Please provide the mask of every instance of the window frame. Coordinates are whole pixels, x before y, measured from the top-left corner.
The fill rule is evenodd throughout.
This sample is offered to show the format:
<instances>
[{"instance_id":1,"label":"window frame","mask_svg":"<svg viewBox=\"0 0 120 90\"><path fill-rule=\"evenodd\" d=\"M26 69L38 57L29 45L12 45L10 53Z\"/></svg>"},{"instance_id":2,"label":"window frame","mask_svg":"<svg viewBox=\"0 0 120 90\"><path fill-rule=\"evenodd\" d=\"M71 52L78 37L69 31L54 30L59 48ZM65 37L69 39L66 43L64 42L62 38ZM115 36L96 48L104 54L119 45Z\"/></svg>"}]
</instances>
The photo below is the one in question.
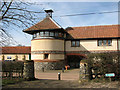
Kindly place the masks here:
<instances>
[{"instance_id":1,"label":"window frame","mask_svg":"<svg viewBox=\"0 0 120 90\"><path fill-rule=\"evenodd\" d=\"M12 57L11 56L7 56L7 59L12 59Z\"/></svg>"},{"instance_id":2,"label":"window frame","mask_svg":"<svg viewBox=\"0 0 120 90\"><path fill-rule=\"evenodd\" d=\"M41 31L33 34L33 40L34 38L45 37L52 37L63 38L64 37L64 33L62 32L60 32L56 31L58 32L52 31Z\"/></svg>"},{"instance_id":3,"label":"window frame","mask_svg":"<svg viewBox=\"0 0 120 90\"><path fill-rule=\"evenodd\" d=\"M49 36L52 37L56 36L55 35L55 33L53 32L49 32ZM54 35L51 35L52 34Z\"/></svg>"},{"instance_id":4,"label":"window frame","mask_svg":"<svg viewBox=\"0 0 120 90\"><path fill-rule=\"evenodd\" d=\"M49 31L45 31L44 33L44 37L49 37L50 36L50 32Z\"/></svg>"},{"instance_id":5,"label":"window frame","mask_svg":"<svg viewBox=\"0 0 120 90\"><path fill-rule=\"evenodd\" d=\"M45 35L44 36L44 31L41 31L40 33L40 37L44 37Z\"/></svg>"},{"instance_id":6,"label":"window frame","mask_svg":"<svg viewBox=\"0 0 120 90\"><path fill-rule=\"evenodd\" d=\"M71 40L71 47L80 47L80 40ZM73 42L75 42L75 45L73 45ZM79 45L77 45L77 42L79 42Z\"/></svg>"},{"instance_id":7,"label":"window frame","mask_svg":"<svg viewBox=\"0 0 120 90\"><path fill-rule=\"evenodd\" d=\"M59 32L55 32L55 37L59 37Z\"/></svg>"},{"instance_id":8,"label":"window frame","mask_svg":"<svg viewBox=\"0 0 120 90\"><path fill-rule=\"evenodd\" d=\"M108 46L112 46L112 39L99 39L98 41L97 39L98 45L96 46ZM100 45L99 42L100 41L102 41L102 44ZM110 44L107 42L110 41ZM106 44L104 43L106 40Z\"/></svg>"}]
</instances>

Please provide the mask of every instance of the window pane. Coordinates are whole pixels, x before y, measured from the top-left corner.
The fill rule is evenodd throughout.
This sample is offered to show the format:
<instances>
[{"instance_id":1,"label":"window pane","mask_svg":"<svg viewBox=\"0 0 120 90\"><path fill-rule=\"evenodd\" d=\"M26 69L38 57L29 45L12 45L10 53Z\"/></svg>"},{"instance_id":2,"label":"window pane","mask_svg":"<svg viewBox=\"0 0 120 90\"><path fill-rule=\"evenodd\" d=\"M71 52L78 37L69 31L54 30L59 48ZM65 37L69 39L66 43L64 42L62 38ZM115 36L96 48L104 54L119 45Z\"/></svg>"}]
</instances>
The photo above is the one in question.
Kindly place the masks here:
<instances>
[{"instance_id":1,"label":"window pane","mask_svg":"<svg viewBox=\"0 0 120 90\"><path fill-rule=\"evenodd\" d=\"M12 57L11 56L7 56L7 59L12 59Z\"/></svg>"},{"instance_id":2,"label":"window pane","mask_svg":"<svg viewBox=\"0 0 120 90\"><path fill-rule=\"evenodd\" d=\"M58 36L58 32L55 32L55 36L59 37Z\"/></svg>"},{"instance_id":3,"label":"window pane","mask_svg":"<svg viewBox=\"0 0 120 90\"><path fill-rule=\"evenodd\" d=\"M103 45L106 46L107 44L107 40L103 40Z\"/></svg>"},{"instance_id":4,"label":"window pane","mask_svg":"<svg viewBox=\"0 0 120 90\"><path fill-rule=\"evenodd\" d=\"M75 41L72 41L71 44L71 46L75 46Z\"/></svg>"},{"instance_id":5,"label":"window pane","mask_svg":"<svg viewBox=\"0 0 120 90\"><path fill-rule=\"evenodd\" d=\"M62 37L64 37L64 33L62 33Z\"/></svg>"},{"instance_id":6,"label":"window pane","mask_svg":"<svg viewBox=\"0 0 120 90\"><path fill-rule=\"evenodd\" d=\"M40 32L40 36L44 36L44 32Z\"/></svg>"},{"instance_id":7,"label":"window pane","mask_svg":"<svg viewBox=\"0 0 120 90\"><path fill-rule=\"evenodd\" d=\"M35 32L33 35L34 39L36 36Z\"/></svg>"},{"instance_id":8,"label":"window pane","mask_svg":"<svg viewBox=\"0 0 120 90\"><path fill-rule=\"evenodd\" d=\"M39 33L36 33L36 37L39 37Z\"/></svg>"},{"instance_id":9,"label":"window pane","mask_svg":"<svg viewBox=\"0 0 120 90\"><path fill-rule=\"evenodd\" d=\"M64 38L66 38L66 34L64 34Z\"/></svg>"},{"instance_id":10,"label":"window pane","mask_svg":"<svg viewBox=\"0 0 120 90\"><path fill-rule=\"evenodd\" d=\"M108 46L111 46L112 42L112 40L108 40Z\"/></svg>"},{"instance_id":11,"label":"window pane","mask_svg":"<svg viewBox=\"0 0 120 90\"><path fill-rule=\"evenodd\" d=\"M50 36L54 36L54 32L50 32Z\"/></svg>"},{"instance_id":12,"label":"window pane","mask_svg":"<svg viewBox=\"0 0 120 90\"><path fill-rule=\"evenodd\" d=\"M47 30L45 33L45 36L49 36L49 32Z\"/></svg>"},{"instance_id":13,"label":"window pane","mask_svg":"<svg viewBox=\"0 0 120 90\"><path fill-rule=\"evenodd\" d=\"M80 45L80 41L76 41L76 46L79 47Z\"/></svg>"},{"instance_id":14,"label":"window pane","mask_svg":"<svg viewBox=\"0 0 120 90\"><path fill-rule=\"evenodd\" d=\"M62 37L62 33L59 33L59 37Z\"/></svg>"},{"instance_id":15,"label":"window pane","mask_svg":"<svg viewBox=\"0 0 120 90\"><path fill-rule=\"evenodd\" d=\"M99 40L98 42L98 46L102 46L102 40Z\"/></svg>"}]
</instances>

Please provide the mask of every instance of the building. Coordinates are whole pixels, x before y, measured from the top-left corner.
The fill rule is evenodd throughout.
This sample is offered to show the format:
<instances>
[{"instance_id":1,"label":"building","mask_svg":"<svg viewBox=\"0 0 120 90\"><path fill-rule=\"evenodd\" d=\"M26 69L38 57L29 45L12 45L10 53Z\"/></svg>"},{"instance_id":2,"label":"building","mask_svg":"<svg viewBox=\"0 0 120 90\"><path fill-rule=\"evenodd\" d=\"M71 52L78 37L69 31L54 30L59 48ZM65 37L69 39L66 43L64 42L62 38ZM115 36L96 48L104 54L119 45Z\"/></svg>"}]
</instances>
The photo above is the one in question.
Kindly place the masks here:
<instances>
[{"instance_id":1,"label":"building","mask_svg":"<svg viewBox=\"0 0 120 90\"><path fill-rule=\"evenodd\" d=\"M76 27L69 27L65 29L62 28L52 17L52 10L45 10L46 14L46 18L36 24L25 30L23 31L26 33L33 35L33 39L31 41L31 59L34 60L35 64L35 69L38 70L39 70L43 67L46 69L60 69L66 65L67 64L71 66L72 67L79 67L80 63L80 61L84 58L86 58L89 53L93 53L112 52L118 52L120 49L120 34L119 25L112 25L94 26Z\"/></svg>"},{"instance_id":2,"label":"building","mask_svg":"<svg viewBox=\"0 0 120 90\"><path fill-rule=\"evenodd\" d=\"M0 56L0 60L8 60L6 61L10 60L8 61L12 60L14 61L18 60L22 61L26 60L30 60L31 58L31 47L21 46L14 46L16 47L10 46L12 47L0 47L0 52L1 52Z\"/></svg>"}]
</instances>

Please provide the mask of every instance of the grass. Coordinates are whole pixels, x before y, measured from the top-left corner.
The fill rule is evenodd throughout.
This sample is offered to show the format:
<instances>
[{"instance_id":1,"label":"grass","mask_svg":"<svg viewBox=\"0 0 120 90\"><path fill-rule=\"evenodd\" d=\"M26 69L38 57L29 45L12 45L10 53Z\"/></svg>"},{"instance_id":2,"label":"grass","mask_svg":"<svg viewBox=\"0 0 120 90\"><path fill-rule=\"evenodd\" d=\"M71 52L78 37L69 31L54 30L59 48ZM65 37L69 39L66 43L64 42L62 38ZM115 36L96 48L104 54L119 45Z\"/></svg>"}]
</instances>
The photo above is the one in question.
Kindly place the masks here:
<instances>
[{"instance_id":1,"label":"grass","mask_svg":"<svg viewBox=\"0 0 120 90\"><path fill-rule=\"evenodd\" d=\"M4 86L10 84L14 84L20 82L24 80L23 78L2 78L2 86Z\"/></svg>"}]
</instances>

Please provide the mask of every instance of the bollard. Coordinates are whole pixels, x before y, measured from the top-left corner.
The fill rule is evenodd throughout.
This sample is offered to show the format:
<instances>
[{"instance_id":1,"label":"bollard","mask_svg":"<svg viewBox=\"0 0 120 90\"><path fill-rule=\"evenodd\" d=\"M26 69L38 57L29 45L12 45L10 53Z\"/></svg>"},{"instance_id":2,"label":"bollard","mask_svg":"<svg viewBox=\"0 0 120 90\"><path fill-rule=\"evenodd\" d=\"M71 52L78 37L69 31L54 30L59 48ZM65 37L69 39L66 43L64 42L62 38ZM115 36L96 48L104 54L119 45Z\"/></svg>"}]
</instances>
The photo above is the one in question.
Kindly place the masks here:
<instances>
[{"instance_id":1,"label":"bollard","mask_svg":"<svg viewBox=\"0 0 120 90\"><path fill-rule=\"evenodd\" d=\"M64 68L62 68L62 72L64 73Z\"/></svg>"},{"instance_id":2,"label":"bollard","mask_svg":"<svg viewBox=\"0 0 120 90\"><path fill-rule=\"evenodd\" d=\"M58 80L61 80L61 73L58 73Z\"/></svg>"}]
</instances>

